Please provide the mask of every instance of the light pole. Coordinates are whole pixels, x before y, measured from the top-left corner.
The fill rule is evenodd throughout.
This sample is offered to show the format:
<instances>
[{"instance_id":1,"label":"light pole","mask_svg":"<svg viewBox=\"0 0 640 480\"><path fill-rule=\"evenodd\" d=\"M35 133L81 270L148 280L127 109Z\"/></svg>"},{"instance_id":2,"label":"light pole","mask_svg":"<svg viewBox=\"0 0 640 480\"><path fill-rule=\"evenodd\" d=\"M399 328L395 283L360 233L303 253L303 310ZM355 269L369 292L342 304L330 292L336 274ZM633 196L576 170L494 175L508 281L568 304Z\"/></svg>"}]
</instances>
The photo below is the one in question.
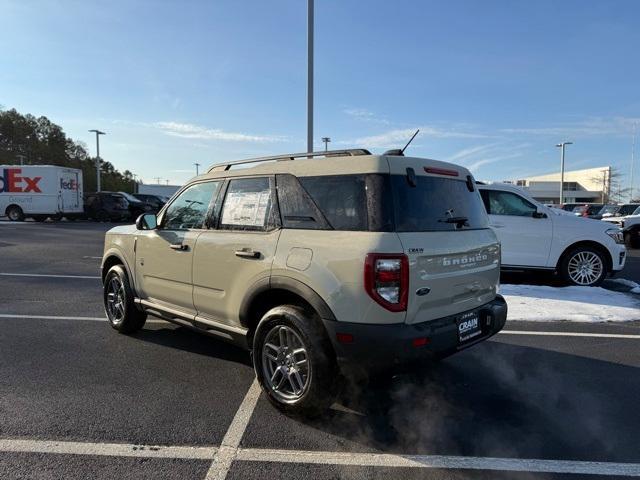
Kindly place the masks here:
<instances>
[{"instance_id":1,"label":"light pole","mask_svg":"<svg viewBox=\"0 0 640 480\"><path fill-rule=\"evenodd\" d=\"M200 175L199 174L199 167L201 164L197 162L194 163L194 164L196 168L196 176Z\"/></svg>"},{"instance_id":2,"label":"light pole","mask_svg":"<svg viewBox=\"0 0 640 480\"><path fill-rule=\"evenodd\" d=\"M632 202L633 200L634 178L635 149L636 137L637 122L634 122L632 138L631 166L630 175L630 197L629 201Z\"/></svg>"},{"instance_id":3,"label":"light pole","mask_svg":"<svg viewBox=\"0 0 640 480\"><path fill-rule=\"evenodd\" d=\"M560 192L559 203L561 207L564 202L564 180L565 158L565 146L573 144L573 142L563 142L555 146L561 148L561 169Z\"/></svg>"},{"instance_id":4,"label":"light pole","mask_svg":"<svg viewBox=\"0 0 640 480\"><path fill-rule=\"evenodd\" d=\"M88 131L96 134L96 147L97 151L96 164L96 178L97 176L96 185L96 191L99 192L101 191L101 178L100 180L101 172L101 164L99 146L99 135L104 135L107 133L95 129L93 129Z\"/></svg>"},{"instance_id":5,"label":"light pole","mask_svg":"<svg viewBox=\"0 0 640 480\"><path fill-rule=\"evenodd\" d=\"M308 45L308 67L307 100L307 152L313 152L313 87L314 65L314 0L307 0L308 12L308 36L307 41Z\"/></svg>"},{"instance_id":6,"label":"light pole","mask_svg":"<svg viewBox=\"0 0 640 480\"><path fill-rule=\"evenodd\" d=\"M332 141L331 140L330 137L322 137L322 141L325 145L325 152L328 151L328 143Z\"/></svg>"},{"instance_id":7,"label":"light pole","mask_svg":"<svg viewBox=\"0 0 640 480\"><path fill-rule=\"evenodd\" d=\"M134 181L134 193L138 193L138 184L137 179L138 175L134 173L132 174Z\"/></svg>"}]
</instances>

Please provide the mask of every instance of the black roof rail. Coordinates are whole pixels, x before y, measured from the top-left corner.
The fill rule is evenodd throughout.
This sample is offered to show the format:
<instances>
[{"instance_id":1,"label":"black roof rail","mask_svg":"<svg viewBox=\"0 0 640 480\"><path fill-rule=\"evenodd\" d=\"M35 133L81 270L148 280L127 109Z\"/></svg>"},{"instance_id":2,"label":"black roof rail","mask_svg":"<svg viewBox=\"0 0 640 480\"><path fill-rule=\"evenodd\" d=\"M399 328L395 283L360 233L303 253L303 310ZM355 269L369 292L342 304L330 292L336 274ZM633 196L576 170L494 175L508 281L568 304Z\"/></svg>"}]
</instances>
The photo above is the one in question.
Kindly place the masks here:
<instances>
[{"instance_id":1,"label":"black roof rail","mask_svg":"<svg viewBox=\"0 0 640 480\"><path fill-rule=\"evenodd\" d=\"M218 171L227 171L234 165L265 162L270 161L283 161L299 159L299 158L324 157L349 156L371 155L371 152L366 149L345 149L343 150L334 150L314 152L296 153L254 158L229 162L225 162L213 165L208 169L207 173Z\"/></svg>"}]
</instances>

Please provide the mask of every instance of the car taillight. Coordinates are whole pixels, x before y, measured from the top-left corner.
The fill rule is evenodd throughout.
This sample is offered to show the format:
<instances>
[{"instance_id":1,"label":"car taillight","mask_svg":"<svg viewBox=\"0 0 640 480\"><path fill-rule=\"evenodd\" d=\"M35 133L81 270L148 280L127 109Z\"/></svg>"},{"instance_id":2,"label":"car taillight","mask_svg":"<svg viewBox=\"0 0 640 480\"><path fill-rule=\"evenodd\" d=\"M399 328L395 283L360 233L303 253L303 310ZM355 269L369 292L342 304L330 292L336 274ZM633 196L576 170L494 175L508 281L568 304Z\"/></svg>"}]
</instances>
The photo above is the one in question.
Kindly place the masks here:
<instances>
[{"instance_id":1,"label":"car taillight","mask_svg":"<svg viewBox=\"0 0 640 480\"><path fill-rule=\"evenodd\" d=\"M409 280L409 268L407 255L401 254L385 254L371 253L366 256L364 272L364 279L365 289L372 299L389 311L396 312L406 311L407 307Z\"/></svg>"}]
</instances>

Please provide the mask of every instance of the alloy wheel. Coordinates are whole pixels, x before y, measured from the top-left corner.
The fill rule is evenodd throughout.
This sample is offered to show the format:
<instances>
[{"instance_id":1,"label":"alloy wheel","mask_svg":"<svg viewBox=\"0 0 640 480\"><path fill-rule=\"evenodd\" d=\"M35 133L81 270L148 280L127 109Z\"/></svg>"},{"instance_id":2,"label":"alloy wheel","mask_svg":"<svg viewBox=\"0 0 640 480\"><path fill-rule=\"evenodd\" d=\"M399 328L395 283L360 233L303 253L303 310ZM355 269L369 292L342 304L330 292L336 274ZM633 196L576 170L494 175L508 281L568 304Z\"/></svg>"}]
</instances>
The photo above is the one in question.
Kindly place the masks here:
<instances>
[{"instance_id":1,"label":"alloy wheel","mask_svg":"<svg viewBox=\"0 0 640 480\"><path fill-rule=\"evenodd\" d=\"M124 319L125 313L125 301L126 295L123 282L121 280L118 276L112 276L108 283L106 304L109 317L112 323L119 324Z\"/></svg>"},{"instance_id":2,"label":"alloy wheel","mask_svg":"<svg viewBox=\"0 0 640 480\"><path fill-rule=\"evenodd\" d=\"M287 326L277 325L272 328L265 337L261 356L264 379L268 387L278 399L289 403L297 400L303 396L310 384L311 370L307 349L301 338L295 330Z\"/></svg>"},{"instance_id":3,"label":"alloy wheel","mask_svg":"<svg viewBox=\"0 0 640 480\"><path fill-rule=\"evenodd\" d=\"M597 282L602 274L604 267L602 259L596 253L588 251L581 251L573 255L568 262L568 270L569 278L575 283L579 285L589 286Z\"/></svg>"}]
</instances>

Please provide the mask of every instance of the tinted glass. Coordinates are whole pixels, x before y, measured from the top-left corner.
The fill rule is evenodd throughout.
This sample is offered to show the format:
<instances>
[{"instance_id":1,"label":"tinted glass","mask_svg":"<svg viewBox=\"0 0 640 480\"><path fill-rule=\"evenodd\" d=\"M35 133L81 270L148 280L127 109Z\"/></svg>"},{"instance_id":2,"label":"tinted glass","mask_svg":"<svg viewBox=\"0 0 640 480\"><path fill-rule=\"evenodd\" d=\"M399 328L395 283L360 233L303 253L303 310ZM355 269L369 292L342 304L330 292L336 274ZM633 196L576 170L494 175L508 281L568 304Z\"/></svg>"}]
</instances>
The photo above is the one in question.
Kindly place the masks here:
<instances>
[{"instance_id":1,"label":"tinted glass","mask_svg":"<svg viewBox=\"0 0 640 480\"><path fill-rule=\"evenodd\" d=\"M229 184L220 216L220 228L238 230L267 230L272 223L271 219L272 211L272 194L269 178L232 179Z\"/></svg>"},{"instance_id":2,"label":"tinted glass","mask_svg":"<svg viewBox=\"0 0 640 480\"><path fill-rule=\"evenodd\" d=\"M331 227L336 230L346 230L359 231L368 230L366 184L364 175L341 175L334 176L299 177L298 180L327 220Z\"/></svg>"},{"instance_id":3,"label":"tinted glass","mask_svg":"<svg viewBox=\"0 0 640 480\"><path fill-rule=\"evenodd\" d=\"M486 197L485 204L488 208L488 214L498 215L532 217L533 213L537 212L537 207L533 204L519 195L509 192L493 190L483 190L482 193Z\"/></svg>"},{"instance_id":4,"label":"tinted glass","mask_svg":"<svg viewBox=\"0 0 640 480\"><path fill-rule=\"evenodd\" d=\"M488 220L480 198L476 190L470 192L465 181L436 177L416 176L416 187L410 186L404 175L391 175L391 181L394 198L396 230L400 232L445 231L460 229L479 229L488 227Z\"/></svg>"},{"instance_id":5,"label":"tinted glass","mask_svg":"<svg viewBox=\"0 0 640 480\"><path fill-rule=\"evenodd\" d=\"M315 230L332 229L322 213L314 203L295 176L286 174L288 175L277 175L276 178L277 191L279 206L282 222L284 228L299 229L311 229Z\"/></svg>"},{"instance_id":6,"label":"tinted glass","mask_svg":"<svg viewBox=\"0 0 640 480\"><path fill-rule=\"evenodd\" d=\"M182 192L171 204L165 212L163 222L163 228L171 230L178 230L204 227L206 216L211 200L216 193L221 182L206 182L192 185Z\"/></svg>"},{"instance_id":7,"label":"tinted glass","mask_svg":"<svg viewBox=\"0 0 640 480\"><path fill-rule=\"evenodd\" d=\"M617 214L620 216L624 216L632 214L638 207L638 205L626 204L621 207Z\"/></svg>"}]
</instances>

